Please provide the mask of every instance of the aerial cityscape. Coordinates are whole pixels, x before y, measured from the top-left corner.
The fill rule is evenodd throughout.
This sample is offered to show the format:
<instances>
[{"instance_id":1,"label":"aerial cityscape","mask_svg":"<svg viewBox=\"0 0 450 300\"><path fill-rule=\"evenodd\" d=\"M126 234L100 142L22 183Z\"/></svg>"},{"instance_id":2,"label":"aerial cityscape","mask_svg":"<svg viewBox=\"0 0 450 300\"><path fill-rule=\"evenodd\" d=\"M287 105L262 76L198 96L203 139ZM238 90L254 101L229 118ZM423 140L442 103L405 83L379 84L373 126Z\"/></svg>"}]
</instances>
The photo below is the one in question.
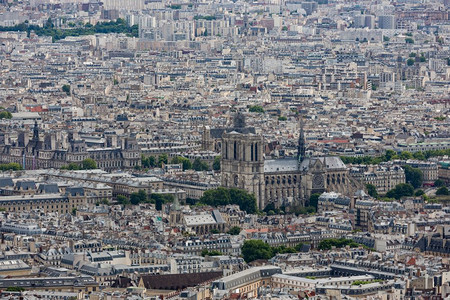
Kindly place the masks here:
<instances>
[{"instance_id":1,"label":"aerial cityscape","mask_svg":"<svg viewBox=\"0 0 450 300\"><path fill-rule=\"evenodd\" d=\"M0 0L0 299L188 300L255 299L326 299L419 300L450 299L450 0L253 0Z\"/></svg>"}]
</instances>

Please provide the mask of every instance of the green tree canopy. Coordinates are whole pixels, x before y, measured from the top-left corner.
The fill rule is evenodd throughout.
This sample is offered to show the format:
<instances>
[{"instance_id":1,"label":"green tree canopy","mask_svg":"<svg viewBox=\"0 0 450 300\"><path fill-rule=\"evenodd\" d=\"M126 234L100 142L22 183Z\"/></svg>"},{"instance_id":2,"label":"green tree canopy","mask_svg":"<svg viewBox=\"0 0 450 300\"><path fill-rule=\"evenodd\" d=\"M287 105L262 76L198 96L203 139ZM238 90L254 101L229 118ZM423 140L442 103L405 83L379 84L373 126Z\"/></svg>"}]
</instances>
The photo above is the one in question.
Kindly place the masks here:
<instances>
[{"instance_id":1,"label":"green tree canopy","mask_svg":"<svg viewBox=\"0 0 450 300\"><path fill-rule=\"evenodd\" d=\"M205 171L209 170L209 167L207 163L200 160L200 158L196 158L193 163L192 166L192 168L196 171Z\"/></svg>"},{"instance_id":2,"label":"green tree canopy","mask_svg":"<svg viewBox=\"0 0 450 300\"><path fill-rule=\"evenodd\" d=\"M445 185L445 182L443 180L439 179L438 179L434 181L434 186L437 187L441 187Z\"/></svg>"},{"instance_id":3,"label":"green tree canopy","mask_svg":"<svg viewBox=\"0 0 450 300\"><path fill-rule=\"evenodd\" d=\"M222 187L205 191L203 196L200 198L200 202L212 206L221 206L230 204L234 204L239 205L240 209L249 213L257 213L256 199L253 194L249 194L247 191L239 189L233 188L230 189Z\"/></svg>"},{"instance_id":4,"label":"green tree canopy","mask_svg":"<svg viewBox=\"0 0 450 300\"><path fill-rule=\"evenodd\" d=\"M12 114L8 111L4 110L0 112L0 119L10 119L12 118Z\"/></svg>"},{"instance_id":5,"label":"green tree canopy","mask_svg":"<svg viewBox=\"0 0 450 300\"><path fill-rule=\"evenodd\" d=\"M70 85L63 85L62 87L62 91L66 93L68 95L70 95Z\"/></svg>"},{"instance_id":6,"label":"green tree canopy","mask_svg":"<svg viewBox=\"0 0 450 300\"><path fill-rule=\"evenodd\" d=\"M391 198L400 199L401 197L408 196L413 196L414 194L414 188L411 184L407 183L403 184L402 182L402 184L398 184L395 188L391 190L386 193L386 197Z\"/></svg>"},{"instance_id":7,"label":"green tree canopy","mask_svg":"<svg viewBox=\"0 0 450 300\"><path fill-rule=\"evenodd\" d=\"M269 259L273 257L273 253L271 247L266 243L261 240L245 240L243 245L241 249L241 252L245 261L248 263L259 259Z\"/></svg>"},{"instance_id":8,"label":"green tree canopy","mask_svg":"<svg viewBox=\"0 0 450 300\"><path fill-rule=\"evenodd\" d=\"M412 166L405 165L404 168L405 172L405 176L406 182L411 184L414 188L418 188L422 186L423 178L423 173L420 169L414 168L410 167Z\"/></svg>"},{"instance_id":9,"label":"green tree canopy","mask_svg":"<svg viewBox=\"0 0 450 300\"><path fill-rule=\"evenodd\" d=\"M218 171L220 170L221 166L221 156L216 156L213 163L213 170Z\"/></svg>"},{"instance_id":10,"label":"green tree canopy","mask_svg":"<svg viewBox=\"0 0 450 300\"><path fill-rule=\"evenodd\" d=\"M158 158L158 167L162 167L163 162L165 164L169 163L168 162L168 158L167 154L161 154Z\"/></svg>"},{"instance_id":11,"label":"green tree canopy","mask_svg":"<svg viewBox=\"0 0 450 300\"><path fill-rule=\"evenodd\" d=\"M309 199L309 205L315 208L316 212L318 207L318 202L320 195L319 193L315 193L311 194L311 195Z\"/></svg>"},{"instance_id":12,"label":"green tree canopy","mask_svg":"<svg viewBox=\"0 0 450 300\"><path fill-rule=\"evenodd\" d=\"M436 191L436 195L449 195L449 189L448 191L447 187L443 186L441 187Z\"/></svg>"},{"instance_id":13,"label":"green tree canopy","mask_svg":"<svg viewBox=\"0 0 450 300\"><path fill-rule=\"evenodd\" d=\"M81 167L84 171L85 170L97 169L97 165L96 161L90 158L88 158L82 161Z\"/></svg>"},{"instance_id":14,"label":"green tree canopy","mask_svg":"<svg viewBox=\"0 0 450 300\"><path fill-rule=\"evenodd\" d=\"M156 210L161 211L162 209L162 205L168 203L172 203L174 200L174 196L170 194L166 194L152 193L150 197L150 202L155 204L155 206Z\"/></svg>"},{"instance_id":15,"label":"green tree canopy","mask_svg":"<svg viewBox=\"0 0 450 300\"><path fill-rule=\"evenodd\" d=\"M175 156L171 161L172 164L180 164L180 162L183 166L183 170L187 170L192 169L192 165L191 161L187 158L180 156Z\"/></svg>"},{"instance_id":16,"label":"green tree canopy","mask_svg":"<svg viewBox=\"0 0 450 300\"><path fill-rule=\"evenodd\" d=\"M0 171L15 171L22 170L22 166L20 164L16 163L8 163L4 164L0 164Z\"/></svg>"},{"instance_id":17,"label":"green tree canopy","mask_svg":"<svg viewBox=\"0 0 450 300\"><path fill-rule=\"evenodd\" d=\"M377 188L372 184L366 184L366 186L368 193L371 197L377 198L378 196Z\"/></svg>"},{"instance_id":18,"label":"green tree canopy","mask_svg":"<svg viewBox=\"0 0 450 300\"><path fill-rule=\"evenodd\" d=\"M130 200L126 197L123 195L119 195L115 198L117 198L117 202L122 205L126 205L130 204Z\"/></svg>"},{"instance_id":19,"label":"green tree canopy","mask_svg":"<svg viewBox=\"0 0 450 300\"><path fill-rule=\"evenodd\" d=\"M130 200L131 204L136 205L140 203L143 203L147 201L148 200L148 196L146 192L144 190L140 190L137 192L135 192L130 195Z\"/></svg>"},{"instance_id":20,"label":"green tree canopy","mask_svg":"<svg viewBox=\"0 0 450 300\"><path fill-rule=\"evenodd\" d=\"M249 108L249 112L260 113L264 113L264 110L262 106L256 105L251 106Z\"/></svg>"},{"instance_id":21,"label":"green tree canopy","mask_svg":"<svg viewBox=\"0 0 450 300\"><path fill-rule=\"evenodd\" d=\"M233 226L233 228L232 226L228 232L228 234L233 235L239 235L240 231L241 233L241 228L237 226Z\"/></svg>"},{"instance_id":22,"label":"green tree canopy","mask_svg":"<svg viewBox=\"0 0 450 300\"><path fill-rule=\"evenodd\" d=\"M352 248L360 247L359 246L359 244L349 239L342 238L338 239L325 239L320 242L318 246L318 249L323 250L330 250L333 248L331 247L342 248L348 246Z\"/></svg>"}]
</instances>

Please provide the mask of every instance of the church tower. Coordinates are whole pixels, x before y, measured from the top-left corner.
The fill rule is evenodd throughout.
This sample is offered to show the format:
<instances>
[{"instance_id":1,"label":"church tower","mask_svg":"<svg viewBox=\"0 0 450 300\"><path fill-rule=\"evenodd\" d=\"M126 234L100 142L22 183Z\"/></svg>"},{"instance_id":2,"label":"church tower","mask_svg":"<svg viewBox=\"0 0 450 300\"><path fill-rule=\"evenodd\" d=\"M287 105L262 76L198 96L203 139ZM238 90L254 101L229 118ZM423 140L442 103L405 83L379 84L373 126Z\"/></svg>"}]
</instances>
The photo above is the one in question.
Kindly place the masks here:
<instances>
[{"instance_id":1,"label":"church tower","mask_svg":"<svg viewBox=\"0 0 450 300\"><path fill-rule=\"evenodd\" d=\"M222 186L230 188L234 188L245 189L250 193L254 194L257 201L258 208L263 209L265 205L264 192L264 144L262 136L246 132L245 117L239 114L235 118L235 122L233 130L222 135L221 165L222 181Z\"/></svg>"}]
</instances>

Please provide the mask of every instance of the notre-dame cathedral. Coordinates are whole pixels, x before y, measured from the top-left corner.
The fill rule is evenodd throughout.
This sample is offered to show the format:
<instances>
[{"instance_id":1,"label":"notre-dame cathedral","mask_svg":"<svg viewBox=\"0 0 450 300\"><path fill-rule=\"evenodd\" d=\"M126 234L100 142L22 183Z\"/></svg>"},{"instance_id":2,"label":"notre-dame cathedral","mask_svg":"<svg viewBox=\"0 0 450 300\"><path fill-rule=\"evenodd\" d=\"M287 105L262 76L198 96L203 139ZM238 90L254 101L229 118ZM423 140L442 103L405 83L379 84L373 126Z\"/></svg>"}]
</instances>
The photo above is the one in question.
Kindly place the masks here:
<instances>
[{"instance_id":1,"label":"notre-dame cathedral","mask_svg":"<svg viewBox=\"0 0 450 300\"><path fill-rule=\"evenodd\" d=\"M256 134L254 129L246 127L243 114L236 114L234 127L227 130L222 129L216 132L212 131L207 135L209 139L212 134L217 139L220 134L222 186L227 187L233 187L245 189L255 195L260 210L270 203L274 203L276 207L295 205L307 205L310 194L335 191L351 197L361 186L350 177L348 169L339 157L307 157L305 140L302 120L300 127L300 133L298 143L298 153L296 158L271 159L267 161L264 156L265 143L263 137Z\"/></svg>"}]
</instances>

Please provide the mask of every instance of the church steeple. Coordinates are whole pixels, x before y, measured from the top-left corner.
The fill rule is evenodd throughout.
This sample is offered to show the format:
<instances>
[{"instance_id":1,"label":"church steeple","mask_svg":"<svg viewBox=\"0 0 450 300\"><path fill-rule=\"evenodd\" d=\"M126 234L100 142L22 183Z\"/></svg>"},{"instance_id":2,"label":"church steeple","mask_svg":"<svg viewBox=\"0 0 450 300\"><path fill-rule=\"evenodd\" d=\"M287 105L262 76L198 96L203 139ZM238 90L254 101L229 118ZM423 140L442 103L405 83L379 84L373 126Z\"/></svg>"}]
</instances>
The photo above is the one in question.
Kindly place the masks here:
<instances>
[{"instance_id":1,"label":"church steeple","mask_svg":"<svg viewBox=\"0 0 450 300\"><path fill-rule=\"evenodd\" d=\"M33 138L32 140L36 142L39 141L39 129L38 124L36 119L33 130Z\"/></svg>"},{"instance_id":2,"label":"church steeple","mask_svg":"<svg viewBox=\"0 0 450 300\"><path fill-rule=\"evenodd\" d=\"M300 132L298 142L298 148L297 159L299 163L303 162L304 158L305 160L306 146L304 132L304 127L303 118L304 117L300 116Z\"/></svg>"}]
</instances>

